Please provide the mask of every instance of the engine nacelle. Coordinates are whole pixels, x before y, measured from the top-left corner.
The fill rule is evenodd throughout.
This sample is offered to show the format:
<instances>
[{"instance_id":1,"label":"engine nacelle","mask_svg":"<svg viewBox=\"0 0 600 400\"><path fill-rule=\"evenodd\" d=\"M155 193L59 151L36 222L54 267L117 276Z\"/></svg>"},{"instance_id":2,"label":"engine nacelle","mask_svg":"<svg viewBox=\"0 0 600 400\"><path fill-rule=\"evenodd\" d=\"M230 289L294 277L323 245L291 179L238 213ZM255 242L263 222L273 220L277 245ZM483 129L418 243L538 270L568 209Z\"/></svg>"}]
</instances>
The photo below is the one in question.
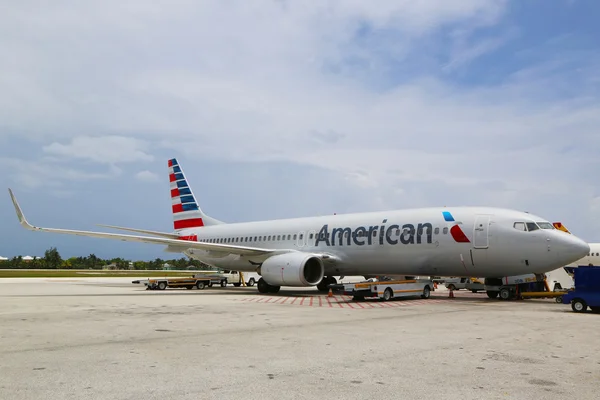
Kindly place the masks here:
<instances>
[{"instance_id":1,"label":"engine nacelle","mask_svg":"<svg viewBox=\"0 0 600 400\"><path fill-rule=\"evenodd\" d=\"M265 260L260 268L259 272L267 283L274 286L314 286L320 283L324 276L324 266L322 260L318 257L311 254L299 252L293 252L272 256Z\"/></svg>"}]
</instances>

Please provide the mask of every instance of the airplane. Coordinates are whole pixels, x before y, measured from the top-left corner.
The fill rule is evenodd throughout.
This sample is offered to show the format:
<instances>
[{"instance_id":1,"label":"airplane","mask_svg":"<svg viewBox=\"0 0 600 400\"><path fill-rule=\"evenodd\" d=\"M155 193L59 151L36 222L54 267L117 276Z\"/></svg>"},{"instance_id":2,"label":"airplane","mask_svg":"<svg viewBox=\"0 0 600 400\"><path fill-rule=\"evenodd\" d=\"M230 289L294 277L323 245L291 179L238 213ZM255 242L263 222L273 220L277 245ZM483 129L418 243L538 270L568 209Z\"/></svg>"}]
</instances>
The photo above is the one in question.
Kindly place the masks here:
<instances>
[{"instance_id":1,"label":"airplane","mask_svg":"<svg viewBox=\"0 0 600 400\"><path fill-rule=\"evenodd\" d=\"M145 235L136 235L37 227L27 221L11 189L9 191L20 224L28 230L165 245L165 251L181 253L217 268L257 273L261 276L257 285L259 293L278 293L281 286L302 287L316 287L320 291L327 291L329 285L337 283L334 276L387 275L426 276L475 276L486 278L490 285L502 277L551 271L574 261L589 253L590 248L583 240L557 229L545 219L527 212L487 207L436 207L320 216L238 223L225 223L203 213L177 158L168 160L174 232L162 232L108 225L101 226ZM489 298L497 297L498 292L488 292Z\"/></svg>"},{"instance_id":2,"label":"airplane","mask_svg":"<svg viewBox=\"0 0 600 400\"><path fill-rule=\"evenodd\" d=\"M565 266L569 271L576 267L583 266L600 266L600 243L587 243L590 247L590 251L583 257ZM571 232L560 222L554 222L553 224L555 228L563 231L570 234Z\"/></svg>"}]
</instances>

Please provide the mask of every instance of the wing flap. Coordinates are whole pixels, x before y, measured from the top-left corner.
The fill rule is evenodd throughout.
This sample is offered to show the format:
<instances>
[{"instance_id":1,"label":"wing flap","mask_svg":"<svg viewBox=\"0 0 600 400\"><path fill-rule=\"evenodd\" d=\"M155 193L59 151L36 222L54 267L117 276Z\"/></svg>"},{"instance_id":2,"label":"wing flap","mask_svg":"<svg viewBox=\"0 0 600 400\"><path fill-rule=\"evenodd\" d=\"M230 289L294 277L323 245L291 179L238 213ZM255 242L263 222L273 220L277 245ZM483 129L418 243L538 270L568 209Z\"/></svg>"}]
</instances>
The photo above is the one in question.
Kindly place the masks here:
<instances>
[{"instance_id":1,"label":"wing flap","mask_svg":"<svg viewBox=\"0 0 600 400\"><path fill-rule=\"evenodd\" d=\"M143 233L155 236L167 238L175 239L179 238L179 235L172 233L161 232L134 228L122 227L118 226L101 224L96 224L99 226L113 229L134 232L139 233Z\"/></svg>"}]
</instances>

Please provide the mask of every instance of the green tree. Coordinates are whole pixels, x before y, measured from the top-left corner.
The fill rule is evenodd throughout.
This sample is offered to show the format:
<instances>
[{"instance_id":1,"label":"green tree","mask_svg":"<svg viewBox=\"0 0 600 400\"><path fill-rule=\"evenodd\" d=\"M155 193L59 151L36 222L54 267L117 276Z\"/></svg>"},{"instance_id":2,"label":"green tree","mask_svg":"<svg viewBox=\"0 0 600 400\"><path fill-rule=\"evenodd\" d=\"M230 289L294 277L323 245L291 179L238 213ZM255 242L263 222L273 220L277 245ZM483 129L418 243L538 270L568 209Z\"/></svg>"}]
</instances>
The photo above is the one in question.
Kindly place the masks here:
<instances>
[{"instance_id":1,"label":"green tree","mask_svg":"<svg viewBox=\"0 0 600 400\"><path fill-rule=\"evenodd\" d=\"M58 251L55 247L53 247L45 251L44 260L44 262L48 268L57 269L61 267L62 265L62 259Z\"/></svg>"}]
</instances>

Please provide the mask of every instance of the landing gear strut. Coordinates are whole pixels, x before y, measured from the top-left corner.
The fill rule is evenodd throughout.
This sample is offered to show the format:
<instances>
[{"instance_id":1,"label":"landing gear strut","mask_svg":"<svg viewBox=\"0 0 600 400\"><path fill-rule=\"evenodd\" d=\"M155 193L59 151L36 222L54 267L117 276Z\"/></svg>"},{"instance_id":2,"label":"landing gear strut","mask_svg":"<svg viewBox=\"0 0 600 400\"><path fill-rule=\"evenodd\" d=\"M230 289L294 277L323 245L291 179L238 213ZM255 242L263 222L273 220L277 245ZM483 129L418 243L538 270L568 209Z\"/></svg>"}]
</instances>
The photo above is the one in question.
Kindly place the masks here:
<instances>
[{"instance_id":1,"label":"landing gear strut","mask_svg":"<svg viewBox=\"0 0 600 400\"><path fill-rule=\"evenodd\" d=\"M337 280L333 277L332 276L328 276L323 278L321 282L317 285L317 289L321 292L326 292L330 291L328 286L332 284L337 284Z\"/></svg>"},{"instance_id":2,"label":"landing gear strut","mask_svg":"<svg viewBox=\"0 0 600 400\"><path fill-rule=\"evenodd\" d=\"M257 286L259 293L278 293L280 289L280 286L274 286L269 284L262 278L260 278L257 284Z\"/></svg>"}]
</instances>

